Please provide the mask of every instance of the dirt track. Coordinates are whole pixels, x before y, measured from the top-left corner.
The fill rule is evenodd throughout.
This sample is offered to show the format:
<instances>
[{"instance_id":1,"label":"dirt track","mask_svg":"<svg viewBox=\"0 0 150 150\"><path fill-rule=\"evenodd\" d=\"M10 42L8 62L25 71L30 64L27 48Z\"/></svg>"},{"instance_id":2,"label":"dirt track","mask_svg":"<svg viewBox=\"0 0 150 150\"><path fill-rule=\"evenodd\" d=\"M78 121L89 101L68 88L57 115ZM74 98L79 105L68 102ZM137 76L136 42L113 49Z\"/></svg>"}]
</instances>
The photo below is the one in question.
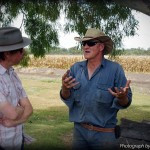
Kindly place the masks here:
<instances>
[{"instance_id":1,"label":"dirt track","mask_svg":"<svg viewBox=\"0 0 150 150\"><path fill-rule=\"evenodd\" d=\"M64 74L66 70L62 69L46 68L16 68L16 71L20 74L24 74L28 75L28 74L32 75L39 76L54 78L61 78L63 74ZM131 85L135 86L140 87L141 91L144 92L149 93L150 95L150 73L132 73L126 72L126 75L127 79L131 80Z\"/></svg>"}]
</instances>

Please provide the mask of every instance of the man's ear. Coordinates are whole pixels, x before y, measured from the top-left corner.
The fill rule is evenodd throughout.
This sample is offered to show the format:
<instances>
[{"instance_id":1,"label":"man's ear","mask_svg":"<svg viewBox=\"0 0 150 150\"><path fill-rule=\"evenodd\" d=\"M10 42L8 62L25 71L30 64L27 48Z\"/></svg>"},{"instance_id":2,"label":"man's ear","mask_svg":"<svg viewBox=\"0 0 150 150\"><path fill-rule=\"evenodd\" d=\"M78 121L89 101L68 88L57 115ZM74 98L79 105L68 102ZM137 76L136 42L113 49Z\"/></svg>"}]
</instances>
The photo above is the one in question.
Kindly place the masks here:
<instances>
[{"instance_id":1,"label":"man's ear","mask_svg":"<svg viewBox=\"0 0 150 150\"><path fill-rule=\"evenodd\" d=\"M100 43L99 47L100 45L100 51L103 51L105 46L103 43Z\"/></svg>"}]
</instances>

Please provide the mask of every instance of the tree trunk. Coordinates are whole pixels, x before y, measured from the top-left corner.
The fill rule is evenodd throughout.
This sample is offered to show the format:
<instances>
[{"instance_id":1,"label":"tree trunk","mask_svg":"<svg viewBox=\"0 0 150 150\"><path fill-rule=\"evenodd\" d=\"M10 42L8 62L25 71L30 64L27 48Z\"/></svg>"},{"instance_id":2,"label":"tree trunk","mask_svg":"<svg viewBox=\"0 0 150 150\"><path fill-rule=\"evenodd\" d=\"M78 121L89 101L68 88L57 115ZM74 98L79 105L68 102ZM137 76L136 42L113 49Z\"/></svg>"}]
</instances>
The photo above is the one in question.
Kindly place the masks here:
<instances>
[{"instance_id":1,"label":"tree trunk","mask_svg":"<svg viewBox=\"0 0 150 150\"><path fill-rule=\"evenodd\" d=\"M136 10L145 14L149 16L150 16L150 0L114 0L115 2L119 4L130 8Z\"/></svg>"}]
</instances>

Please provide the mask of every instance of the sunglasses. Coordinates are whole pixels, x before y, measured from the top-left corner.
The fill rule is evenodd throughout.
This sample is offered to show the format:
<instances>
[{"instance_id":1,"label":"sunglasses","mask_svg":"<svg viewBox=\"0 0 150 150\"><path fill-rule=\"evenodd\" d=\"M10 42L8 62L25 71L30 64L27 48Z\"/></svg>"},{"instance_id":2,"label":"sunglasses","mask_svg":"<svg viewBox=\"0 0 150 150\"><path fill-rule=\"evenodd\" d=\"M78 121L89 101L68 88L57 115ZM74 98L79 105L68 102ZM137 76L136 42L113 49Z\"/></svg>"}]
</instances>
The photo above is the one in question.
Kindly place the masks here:
<instances>
[{"instance_id":1,"label":"sunglasses","mask_svg":"<svg viewBox=\"0 0 150 150\"><path fill-rule=\"evenodd\" d=\"M86 44L91 47L92 46L96 45L96 44L101 42L96 41L98 42L94 41L82 41L81 45L82 43L82 46L85 46Z\"/></svg>"}]
</instances>

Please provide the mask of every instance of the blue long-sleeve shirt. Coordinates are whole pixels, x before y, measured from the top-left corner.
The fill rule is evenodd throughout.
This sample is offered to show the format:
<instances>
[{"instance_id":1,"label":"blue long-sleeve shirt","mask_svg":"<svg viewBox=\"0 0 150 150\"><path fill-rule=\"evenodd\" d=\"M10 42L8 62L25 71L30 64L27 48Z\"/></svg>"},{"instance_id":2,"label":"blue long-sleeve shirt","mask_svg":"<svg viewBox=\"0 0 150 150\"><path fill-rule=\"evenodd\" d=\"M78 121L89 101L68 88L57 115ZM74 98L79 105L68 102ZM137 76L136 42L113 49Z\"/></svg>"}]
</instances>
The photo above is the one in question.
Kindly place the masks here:
<instances>
[{"instance_id":1,"label":"blue long-sleeve shirt","mask_svg":"<svg viewBox=\"0 0 150 150\"><path fill-rule=\"evenodd\" d=\"M127 97L129 101L127 106L125 107L120 106L118 102L118 99L111 94L108 90L108 88L112 88L113 89L115 87L119 88L121 87L125 87L127 80L124 73L122 66L115 62L113 62L104 58L101 64L96 70L90 79L89 80L87 66L87 61L78 62L76 63L70 68L71 74L79 83L78 85L71 89L71 94L69 98L64 100L61 96L61 98L64 102L69 108L69 117L70 121L79 123L84 122L90 123L96 125L104 127L113 127L116 125L117 121L117 113L119 109L123 109L128 107L131 103L132 99L132 93L130 88L129 88Z\"/></svg>"}]
</instances>

